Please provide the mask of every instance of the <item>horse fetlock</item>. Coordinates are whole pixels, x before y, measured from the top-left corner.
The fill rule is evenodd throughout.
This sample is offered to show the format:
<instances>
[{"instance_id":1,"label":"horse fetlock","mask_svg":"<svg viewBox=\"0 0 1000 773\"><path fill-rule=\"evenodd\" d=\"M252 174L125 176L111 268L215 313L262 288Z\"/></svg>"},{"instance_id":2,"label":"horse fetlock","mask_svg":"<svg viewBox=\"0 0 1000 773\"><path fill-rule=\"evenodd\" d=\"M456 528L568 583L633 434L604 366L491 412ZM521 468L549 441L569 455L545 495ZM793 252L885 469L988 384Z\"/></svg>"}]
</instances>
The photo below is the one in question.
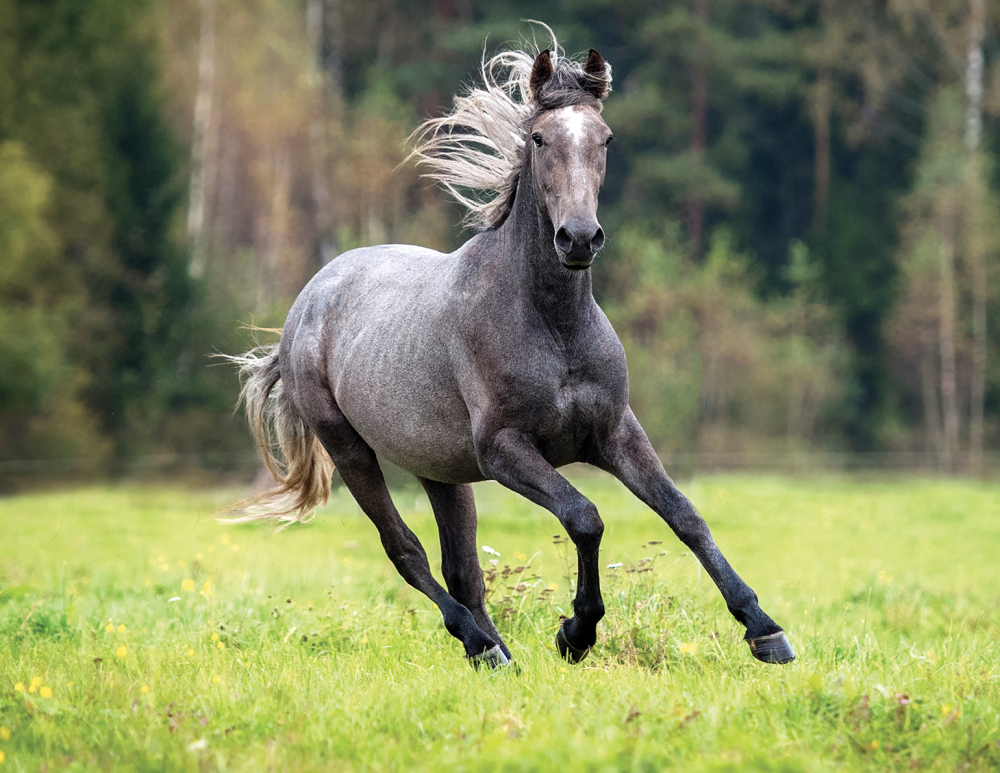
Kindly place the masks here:
<instances>
[{"instance_id":1,"label":"horse fetlock","mask_svg":"<svg viewBox=\"0 0 1000 773\"><path fill-rule=\"evenodd\" d=\"M576 618L571 618L563 621L556 635L556 644L561 658L571 663L579 663L588 656L596 641L596 631L585 640L577 638L576 623Z\"/></svg>"},{"instance_id":2,"label":"horse fetlock","mask_svg":"<svg viewBox=\"0 0 1000 773\"><path fill-rule=\"evenodd\" d=\"M595 626L605 615L605 606L602 599L598 598L597 601L577 599L574 603L574 616L573 620L579 620L582 624L584 621Z\"/></svg>"}]
</instances>

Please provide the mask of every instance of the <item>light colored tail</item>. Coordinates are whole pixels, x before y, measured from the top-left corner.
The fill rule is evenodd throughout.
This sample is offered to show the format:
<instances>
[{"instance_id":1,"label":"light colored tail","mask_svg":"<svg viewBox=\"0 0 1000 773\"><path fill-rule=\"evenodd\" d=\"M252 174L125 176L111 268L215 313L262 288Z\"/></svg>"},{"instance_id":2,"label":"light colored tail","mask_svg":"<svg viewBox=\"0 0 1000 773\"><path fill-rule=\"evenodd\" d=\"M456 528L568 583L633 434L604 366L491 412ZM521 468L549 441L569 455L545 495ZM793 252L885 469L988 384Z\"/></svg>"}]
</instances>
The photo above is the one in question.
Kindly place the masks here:
<instances>
[{"instance_id":1,"label":"light colored tail","mask_svg":"<svg viewBox=\"0 0 1000 773\"><path fill-rule=\"evenodd\" d=\"M237 523L268 519L277 519L285 522L280 529L296 522L307 523L314 517L316 509L328 501L334 464L315 435L305 424L283 391L278 364L278 345L257 346L242 356L222 356L226 360L238 365L242 386L239 400L244 404L251 433L265 464L277 483L275 488L232 505L228 511L237 515L227 521Z\"/></svg>"}]
</instances>

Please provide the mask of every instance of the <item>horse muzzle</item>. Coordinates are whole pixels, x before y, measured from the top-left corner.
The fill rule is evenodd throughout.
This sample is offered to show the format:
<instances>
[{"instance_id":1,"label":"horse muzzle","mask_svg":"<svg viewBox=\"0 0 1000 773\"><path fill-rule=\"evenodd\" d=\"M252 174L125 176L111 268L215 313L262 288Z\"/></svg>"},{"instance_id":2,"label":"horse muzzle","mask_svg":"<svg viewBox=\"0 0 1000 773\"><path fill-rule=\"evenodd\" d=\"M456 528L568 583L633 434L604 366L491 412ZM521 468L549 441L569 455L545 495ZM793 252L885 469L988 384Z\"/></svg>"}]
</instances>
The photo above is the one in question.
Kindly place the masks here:
<instances>
[{"instance_id":1,"label":"horse muzzle","mask_svg":"<svg viewBox=\"0 0 1000 773\"><path fill-rule=\"evenodd\" d=\"M557 229L554 240L554 245L563 266L571 270L583 270L590 267L597 254L603 247L605 243L605 235L603 229L595 220L588 223L570 220Z\"/></svg>"}]
</instances>

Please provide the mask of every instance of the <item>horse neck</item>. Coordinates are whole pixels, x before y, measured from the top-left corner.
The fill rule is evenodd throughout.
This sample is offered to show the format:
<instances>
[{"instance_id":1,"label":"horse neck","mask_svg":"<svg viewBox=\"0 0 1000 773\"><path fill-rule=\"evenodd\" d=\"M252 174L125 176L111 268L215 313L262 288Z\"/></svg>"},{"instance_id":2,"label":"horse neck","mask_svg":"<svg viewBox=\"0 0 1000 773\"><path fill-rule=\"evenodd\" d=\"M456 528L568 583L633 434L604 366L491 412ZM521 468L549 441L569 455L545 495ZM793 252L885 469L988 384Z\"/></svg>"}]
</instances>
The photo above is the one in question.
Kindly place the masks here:
<instances>
[{"instance_id":1,"label":"horse neck","mask_svg":"<svg viewBox=\"0 0 1000 773\"><path fill-rule=\"evenodd\" d=\"M593 303L591 270L571 271L562 267L555 253L554 242L554 229L548 216L538 206L530 176L530 168L526 166L522 169L511 213L497 232L510 264L510 275L514 282L514 292L521 294L537 311L552 331L565 341L573 338L586 318L586 312Z\"/></svg>"}]
</instances>

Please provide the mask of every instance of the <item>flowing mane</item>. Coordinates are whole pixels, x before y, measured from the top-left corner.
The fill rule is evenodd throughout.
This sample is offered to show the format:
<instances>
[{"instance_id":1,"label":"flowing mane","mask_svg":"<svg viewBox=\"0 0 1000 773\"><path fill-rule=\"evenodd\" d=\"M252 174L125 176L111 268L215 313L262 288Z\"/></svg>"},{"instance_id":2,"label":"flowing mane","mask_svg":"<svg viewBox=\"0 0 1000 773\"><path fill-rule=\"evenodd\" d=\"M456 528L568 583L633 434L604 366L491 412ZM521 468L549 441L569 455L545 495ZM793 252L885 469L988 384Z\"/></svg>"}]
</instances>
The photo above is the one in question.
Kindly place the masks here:
<instances>
[{"instance_id":1,"label":"flowing mane","mask_svg":"<svg viewBox=\"0 0 1000 773\"><path fill-rule=\"evenodd\" d=\"M481 67L482 85L455 97L453 109L443 116L424 121L411 136L414 147L411 155L419 164L431 168L423 175L438 181L466 211L464 223L481 231L501 225L511 210L521 168L528 126L540 112L578 104L589 104L601 110L601 99L611 90L611 68L608 64L602 77L588 74L582 64L565 56L550 28L541 24L551 37L549 48L554 74L536 93L531 93L530 76L536 55L519 50L501 52L487 60L484 55Z\"/></svg>"}]
</instances>

